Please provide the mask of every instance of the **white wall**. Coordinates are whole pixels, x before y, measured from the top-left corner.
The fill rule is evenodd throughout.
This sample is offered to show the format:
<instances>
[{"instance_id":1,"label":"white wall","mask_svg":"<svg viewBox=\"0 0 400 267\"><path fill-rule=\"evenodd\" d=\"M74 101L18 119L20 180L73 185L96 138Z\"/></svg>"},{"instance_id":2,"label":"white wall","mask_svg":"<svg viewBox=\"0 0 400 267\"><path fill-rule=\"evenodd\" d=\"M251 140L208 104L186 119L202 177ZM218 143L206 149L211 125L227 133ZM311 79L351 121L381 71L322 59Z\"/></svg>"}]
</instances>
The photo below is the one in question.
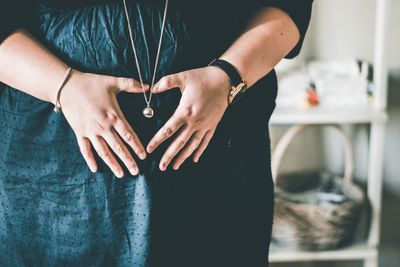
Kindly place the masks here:
<instances>
[{"instance_id":1,"label":"white wall","mask_svg":"<svg viewBox=\"0 0 400 267\"><path fill-rule=\"evenodd\" d=\"M314 11L303 53L309 58L336 59L348 59L359 58L372 60L374 35L375 9L376 0L314 0ZM390 0L392 4L390 19L392 27L390 31L390 41L388 46L389 52L389 64L391 68L400 68L400 32L399 28L400 22L400 0Z\"/></svg>"}]
</instances>

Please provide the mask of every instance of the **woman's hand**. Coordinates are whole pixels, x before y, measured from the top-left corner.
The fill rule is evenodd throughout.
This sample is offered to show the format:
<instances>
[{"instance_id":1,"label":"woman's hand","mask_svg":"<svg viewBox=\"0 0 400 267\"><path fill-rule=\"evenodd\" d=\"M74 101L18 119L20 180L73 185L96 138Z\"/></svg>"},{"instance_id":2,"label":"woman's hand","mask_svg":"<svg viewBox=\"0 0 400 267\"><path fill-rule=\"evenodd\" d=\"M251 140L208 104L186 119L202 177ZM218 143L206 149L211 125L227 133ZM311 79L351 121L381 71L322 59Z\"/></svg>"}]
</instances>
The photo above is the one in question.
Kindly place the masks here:
<instances>
[{"instance_id":1,"label":"woman's hand","mask_svg":"<svg viewBox=\"0 0 400 267\"><path fill-rule=\"evenodd\" d=\"M187 71L163 77L153 88L153 93L158 93L175 88L179 88L182 94L181 100L174 114L156 134L149 143L147 147L148 154L153 151L164 141L173 135L179 130L175 139L168 148L162 158L159 166L160 170L164 171L175 157L173 168L177 170L185 160L194 153L192 161L197 162L209 143L228 105L228 96L230 89L230 79L223 71L215 67L211 66Z\"/></svg>"},{"instance_id":2,"label":"woman's hand","mask_svg":"<svg viewBox=\"0 0 400 267\"><path fill-rule=\"evenodd\" d=\"M119 157L133 176L139 173L138 167L127 147L123 141L127 143L141 159L146 159L146 152L138 137L123 115L118 104L116 96L119 92L123 91L131 93L142 93L142 87L138 82L130 78L114 77L87 73L83 73L73 70L70 78L61 92L60 101L63 112L67 120L74 131L82 154L92 172L96 172L98 167L91 148L92 146L98 154L111 169L118 178L122 178L124 174L123 170L112 153L111 150ZM146 86L145 90L148 90L148 86Z\"/></svg>"}]
</instances>

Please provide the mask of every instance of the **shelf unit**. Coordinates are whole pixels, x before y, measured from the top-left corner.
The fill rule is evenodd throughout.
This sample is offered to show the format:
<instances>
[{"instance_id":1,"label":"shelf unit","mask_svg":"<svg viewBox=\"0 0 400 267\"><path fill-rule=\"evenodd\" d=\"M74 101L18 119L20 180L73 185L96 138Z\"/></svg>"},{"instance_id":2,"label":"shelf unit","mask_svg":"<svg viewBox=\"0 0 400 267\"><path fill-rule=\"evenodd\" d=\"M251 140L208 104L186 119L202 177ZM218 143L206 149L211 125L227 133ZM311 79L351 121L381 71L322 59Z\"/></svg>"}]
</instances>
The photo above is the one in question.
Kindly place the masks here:
<instances>
[{"instance_id":1,"label":"shelf unit","mask_svg":"<svg viewBox=\"0 0 400 267\"><path fill-rule=\"evenodd\" d=\"M371 207L371 213L367 239L364 242L355 244L335 250L314 252L300 251L295 249L287 248L271 247L270 256L270 262L332 261L360 260L364 262L364 267L378 267L378 253L380 234L381 202L382 191L385 127L387 116L386 110L387 96L388 71L387 68L386 45L390 5L390 0L376 0L375 42L374 47L374 80L375 90L373 103L367 106L335 109L326 107L303 108L281 108L277 107L272 116L270 122L271 125L310 124L362 124L366 123L370 124L368 177L367 178L367 194Z\"/></svg>"},{"instance_id":2,"label":"shelf unit","mask_svg":"<svg viewBox=\"0 0 400 267\"><path fill-rule=\"evenodd\" d=\"M276 108L270 120L270 124L274 125L281 124L326 124L330 123L347 124L369 123L380 122L385 122L387 118L387 113L372 106L361 106L349 108L344 107L339 109L331 107L321 107L299 108Z\"/></svg>"},{"instance_id":3,"label":"shelf unit","mask_svg":"<svg viewBox=\"0 0 400 267\"><path fill-rule=\"evenodd\" d=\"M321 261L338 260L360 260L371 259L376 258L378 254L376 249L367 245L368 244L359 243L358 244L354 244L344 248L333 250L316 252L300 251L294 249L280 248L281 249L272 248L272 253L269 259L273 262L304 261L313 261L317 260Z\"/></svg>"}]
</instances>

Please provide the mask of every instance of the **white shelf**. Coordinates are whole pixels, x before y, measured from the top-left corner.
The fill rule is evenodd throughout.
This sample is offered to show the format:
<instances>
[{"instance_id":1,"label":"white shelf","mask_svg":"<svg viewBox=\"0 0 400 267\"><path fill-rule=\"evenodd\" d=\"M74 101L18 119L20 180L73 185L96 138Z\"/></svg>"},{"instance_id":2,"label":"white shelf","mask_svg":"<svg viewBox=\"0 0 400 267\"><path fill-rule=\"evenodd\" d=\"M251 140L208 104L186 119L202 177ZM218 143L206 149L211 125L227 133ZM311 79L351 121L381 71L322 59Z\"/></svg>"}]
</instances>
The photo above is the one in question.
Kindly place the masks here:
<instances>
[{"instance_id":1,"label":"white shelf","mask_svg":"<svg viewBox=\"0 0 400 267\"><path fill-rule=\"evenodd\" d=\"M366 243L362 244L356 244L345 247L340 249L315 252L316 251L301 251L289 248L278 247L276 246L271 246L270 254L269 258L270 262L284 262L319 261L327 261L350 260L365 260L365 259L377 257L378 253L376 248L370 247Z\"/></svg>"},{"instance_id":2,"label":"white shelf","mask_svg":"<svg viewBox=\"0 0 400 267\"><path fill-rule=\"evenodd\" d=\"M369 106L349 107L338 108L336 107L303 107L305 108L297 107L291 108L277 107L271 117L270 124L323 124L336 123L340 124L361 123L384 122L387 118L386 112L377 109L368 105Z\"/></svg>"},{"instance_id":3,"label":"white shelf","mask_svg":"<svg viewBox=\"0 0 400 267\"><path fill-rule=\"evenodd\" d=\"M317 107L311 108L286 108L276 107L269 124L348 124L371 123L368 152L369 152L368 166L367 193L371 208L371 216L368 234L365 243L352 245L341 249L316 252L299 251L294 249L271 246L270 253L270 262L328 261L331 260L364 260L364 267L379 267L378 255L378 251L380 236L380 221L382 201L382 189L385 133L385 123L387 119L387 115L385 111L387 99L387 82L388 78L387 71L387 38L389 25L390 4L391 0L376 0L376 7L374 63L374 82L375 86L374 99L374 105L369 106L342 108Z\"/></svg>"}]
</instances>

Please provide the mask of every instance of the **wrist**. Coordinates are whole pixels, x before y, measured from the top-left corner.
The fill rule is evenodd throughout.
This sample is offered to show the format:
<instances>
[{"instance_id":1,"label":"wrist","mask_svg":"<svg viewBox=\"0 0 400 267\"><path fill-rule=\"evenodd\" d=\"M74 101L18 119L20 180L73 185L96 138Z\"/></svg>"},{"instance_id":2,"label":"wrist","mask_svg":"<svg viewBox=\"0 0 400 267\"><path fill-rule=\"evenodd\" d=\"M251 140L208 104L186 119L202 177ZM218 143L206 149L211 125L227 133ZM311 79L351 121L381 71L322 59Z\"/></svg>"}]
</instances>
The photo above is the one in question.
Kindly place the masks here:
<instances>
[{"instance_id":1,"label":"wrist","mask_svg":"<svg viewBox=\"0 0 400 267\"><path fill-rule=\"evenodd\" d=\"M65 104L65 97L66 91L70 91L71 84L73 79L76 79L76 75L80 73L74 69L70 68L68 68L65 72L64 76L60 83L58 88L56 88L55 92L56 94L52 100L52 102L55 106L54 111L56 112L60 112L63 105L64 106Z\"/></svg>"},{"instance_id":2,"label":"wrist","mask_svg":"<svg viewBox=\"0 0 400 267\"><path fill-rule=\"evenodd\" d=\"M63 87L65 86L72 73L73 70L69 71L68 72L69 67L65 66L66 67L59 67L56 74L53 76L52 74L53 79L49 80L49 82L46 94L42 99L43 100L50 103L56 106L58 90L63 83Z\"/></svg>"},{"instance_id":3,"label":"wrist","mask_svg":"<svg viewBox=\"0 0 400 267\"><path fill-rule=\"evenodd\" d=\"M212 66L207 66L211 73L211 80L216 82L216 84L218 88L226 98L226 99L228 103L228 97L230 93L232 84L230 78L222 69Z\"/></svg>"},{"instance_id":4,"label":"wrist","mask_svg":"<svg viewBox=\"0 0 400 267\"><path fill-rule=\"evenodd\" d=\"M230 89L228 97L228 104L230 104L237 100L247 89L247 84L235 66L230 63L230 62L220 58L219 59L215 59L208 65L217 68L224 72L229 78L230 82Z\"/></svg>"}]
</instances>

